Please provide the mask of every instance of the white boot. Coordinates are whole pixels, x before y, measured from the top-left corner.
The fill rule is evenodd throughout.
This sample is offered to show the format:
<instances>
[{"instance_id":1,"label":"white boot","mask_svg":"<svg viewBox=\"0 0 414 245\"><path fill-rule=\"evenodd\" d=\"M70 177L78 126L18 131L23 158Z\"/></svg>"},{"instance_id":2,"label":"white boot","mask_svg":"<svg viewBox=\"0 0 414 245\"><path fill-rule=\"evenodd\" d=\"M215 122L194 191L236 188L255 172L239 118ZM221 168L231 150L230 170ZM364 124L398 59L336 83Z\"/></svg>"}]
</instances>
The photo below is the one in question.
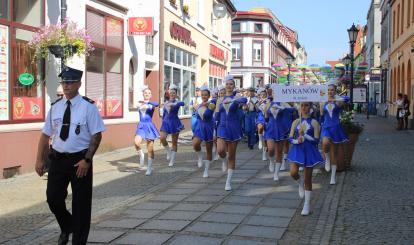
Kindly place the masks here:
<instances>
[{"instance_id":1,"label":"white boot","mask_svg":"<svg viewBox=\"0 0 414 245\"><path fill-rule=\"evenodd\" d=\"M175 163L176 153L175 151L171 151L170 154L170 161L168 166L170 167L174 166Z\"/></svg>"},{"instance_id":2,"label":"white boot","mask_svg":"<svg viewBox=\"0 0 414 245\"><path fill-rule=\"evenodd\" d=\"M137 152L139 157L139 167L142 168L144 167L145 155L142 149Z\"/></svg>"},{"instance_id":3,"label":"white boot","mask_svg":"<svg viewBox=\"0 0 414 245\"><path fill-rule=\"evenodd\" d=\"M227 158L225 157L226 158L222 158L220 157L222 161L222 170L223 172L227 171L227 164L228 166L227 162Z\"/></svg>"},{"instance_id":4,"label":"white boot","mask_svg":"<svg viewBox=\"0 0 414 245\"><path fill-rule=\"evenodd\" d=\"M169 160L170 160L171 152L171 150L168 144L165 146L163 146L166 151L166 159Z\"/></svg>"},{"instance_id":5,"label":"white boot","mask_svg":"<svg viewBox=\"0 0 414 245\"><path fill-rule=\"evenodd\" d=\"M302 177L300 176L298 180L296 180L298 184L298 187L299 197L302 198L304 197L304 193L305 193L304 189L304 185Z\"/></svg>"},{"instance_id":6,"label":"white boot","mask_svg":"<svg viewBox=\"0 0 414 245\"><path fill-rule=\"evenodd\" d=\"M199 151L197 152L198 156L198 160L197 164L198 168L201 168L203 164L203 152L201 151Z\"/></svg>"},{"instance_id":7,"label":"white boot","mask_svg":"<svg viewBox=\"0 0 414 245\"><path fill-rule=\"evenodd\" d=\"M304 193L305 199L304 205L302 210L301 215L306 216L310 214L310 203L311 195L312 191L305 190L305 195Z\"/></svg>"},{"instance_id":8,"label":"white boot","mask_svg":"<svg viewBox=\"0 0 414 245\"><path fill-rule=\"evenodd\" d=\"M287 154L285 154L283 155L282 164L280 170L283 171L287 170L287 164L286 157L287 159Z\"/></svg>"},{"instance_id":9,"label":"white boot","mask_svg":"<svg viewBox=\"0 0 414 245\"><path fill-rule=\"evenodd\" d=\"M213 143L212 155L213 153L213 161L215 161L219 159L219 158L216 147Z\"/></svg>"},{"instance_id":10,"label":"white boot","mask_svg":"<svg viewBox=\"0 0 414 245\"><path fill-rule=\"evenodd\" d=\"M226 179L225 189L226 191L230 191L232 189L231 186L231 181L232 175L234 170L232 169L228 169L227 180Z\"/></svg>"},{"instance_id":11,"label":"white boot","mask_svg":"<svg viewBox=\"0 0 414 245\"><path fill-rule=\"evenodd\" d=\"M146 176L150 176L152 173L152 169L153 171L152 167L152 163L153 159L149 158L148 159L148 163L147 167Z\"/></svg>"},{"instance_id":12,"label":"white boot","mask_svg":"<svg viewBox=\"0 0 414 245\"><path fill-rule=\"evenodd\" d=\"M262 156L262 160L265 161L267 160L267 154L266 147L261 148L263 149Z\"/></svg>"},{"instance_id":13,"label":"white boot","mask_svg":"<svg viewBox=\"0 0 414 245\"><path fill-rule=\"evenodd\" d=\"M263 139L263 134L258 134L259 138L258 149L262 149L263 147L263 141L262 143Z\"/></svg>"},{"instance_id":14,"label":"white boot","mask_svg":"<svg viewBox=\"0 0 414 245\"><path fill-rule=\"evenodd\" d=\"M203 174L203 178L207 178L209 177L208 170L209 172L209 168L211 161L207 160L205 163L204 173Z\"/></svg>"},{"instance_id":15,"label":"white boot","mask_svg":"<svg viewBox=\"0 0 414 245\"><path fill-rule=\"evenodd\" d=\"M275 180L273 181L279 181L279 172L281 165L281 163L276 163L275 166L274 175L273 179Z\"/></svg>"},{"instance_id":16,"label":"white boot","mask_svg":"<svg viewBox=\"0 0 414 245\"><path fill-rule=\"evenodd\" d=\"M329 151L328 153L325 153L325 159L326 157L325 162L325 169L328 173L331 169L330 156L330 155Z\"/></svg>"},{"instance_id":17,"label":"white boot","mask_svg":"<svg viewBox=\"0 0 414 245\"><path fill-rule=\"evenodd\" d=\"M275 165L273 157L270 157L269 160L269 172L274 172L275 170Z\"/></svg>"},{"instance_id":18,"label":"white boot","mask_svg":"<svg viewBox=\"0 0 414 245\"><path fill-rule=\"evenodd\" d=\"M299 169L300 172L304 171L304 167L300 166Z\"/></svg>"},{"instance_id":19,"label":"white boot","mask_svg":"<svg viewBox=\"0 0 414 245\"><path fill-rule=\"evenodd\" d=\"M336 165L332 165L332 169L330 183L331 185L335 185L336 183L336 173L337 167Z\"/></svg>"}]
</instances>

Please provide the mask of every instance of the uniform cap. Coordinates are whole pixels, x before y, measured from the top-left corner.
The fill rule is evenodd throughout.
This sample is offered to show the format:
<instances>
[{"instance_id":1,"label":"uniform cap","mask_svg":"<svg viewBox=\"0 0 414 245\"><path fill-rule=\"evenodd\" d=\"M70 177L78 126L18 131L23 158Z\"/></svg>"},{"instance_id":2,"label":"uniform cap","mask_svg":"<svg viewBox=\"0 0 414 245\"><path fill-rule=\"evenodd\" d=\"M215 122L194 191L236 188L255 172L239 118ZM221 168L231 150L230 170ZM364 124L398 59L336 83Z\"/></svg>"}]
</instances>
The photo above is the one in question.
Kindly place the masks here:
<instances>
[{"instance_id":1,"label":"uniform cap","mask_svg":"<svg viewBox=\"0 0 414 245\"><path fill-rule=\"evenodd\" d=\"M234 80L234 77L232 75L228 75L225 77L225 81Z\"/></svg>"},{"instance_id":2,"label":"uniform cap","mask_svg":"<svg viewBox=\"0 0 414 245\"><path fill-rule=\"evenodd\" d=\"M207 87L209 86L204 85L200 87L199 86L198 90L205 91L209 91L211 90ZM197 88L196 89L197 91Z\"/></svg>"},{"instance_id":3,"label":"uniform cap","mask_svg":"<svg viewBox=\"0 0 414 245\"><path fill-rule=\"evenodd\" d=\"M61 81L81 81L82 75L83 75L83 71L78 70L70 67L66 66L63 70L58 76L59 77L63 80Z\"/></svg>"},{"instance_id":4,"label":"uniform cap","mask_svg":"<svg viewBox=\"0 0 414 245\"><path fill-rule=\"evenodd\" d=\"M169 90L176 90L177 92L178 88L176 85L172 84L169 86Z\"/></svg>"}]
</instances>

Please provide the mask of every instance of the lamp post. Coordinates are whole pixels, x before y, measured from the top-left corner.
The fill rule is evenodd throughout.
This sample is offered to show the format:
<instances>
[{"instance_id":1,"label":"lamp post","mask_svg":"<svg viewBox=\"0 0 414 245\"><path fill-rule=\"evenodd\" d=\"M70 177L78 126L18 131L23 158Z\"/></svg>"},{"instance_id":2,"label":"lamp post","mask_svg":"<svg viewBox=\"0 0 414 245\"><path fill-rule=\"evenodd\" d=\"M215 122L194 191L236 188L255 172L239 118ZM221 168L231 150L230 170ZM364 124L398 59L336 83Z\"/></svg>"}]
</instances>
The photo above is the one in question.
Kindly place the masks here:
<instances>
[{"instance_id":1,"label":"lamp post","mask_svg":"<svg viewBox=\"0 0 414 245\"><path fill-rule=\"evenodd\" d=\"M286 61L288 68L288 75L287 79L289 84L290 84L290 71L291 65L292 65L294 60L293 59L293 58L289 56L286 60Z\"/></svg>"},{"instance_id":2,"label":"lamp post","mask_svg":"<svg viewBox=\"0 0 414 245\"><path fill-rule=\"evenodd\" d=\"M303 77L303 85L306 83L306 79L305 74L306 68L302 68L301 71L302 69Z\"/></svg>"},{"instance_id":3,"label":"lamp post","mask_svg":"<svg viewBox=\"0 0 414 245\"><path fill-rule=\"evenodd\" d=\"M354 70L354 48L359 30L358 29L353 23L349 30L347 30L349 38L350 48L350 58L351 72L350 91L350 95L351 109L353 109L353 96Z\"/></svg>"}]
</instances>

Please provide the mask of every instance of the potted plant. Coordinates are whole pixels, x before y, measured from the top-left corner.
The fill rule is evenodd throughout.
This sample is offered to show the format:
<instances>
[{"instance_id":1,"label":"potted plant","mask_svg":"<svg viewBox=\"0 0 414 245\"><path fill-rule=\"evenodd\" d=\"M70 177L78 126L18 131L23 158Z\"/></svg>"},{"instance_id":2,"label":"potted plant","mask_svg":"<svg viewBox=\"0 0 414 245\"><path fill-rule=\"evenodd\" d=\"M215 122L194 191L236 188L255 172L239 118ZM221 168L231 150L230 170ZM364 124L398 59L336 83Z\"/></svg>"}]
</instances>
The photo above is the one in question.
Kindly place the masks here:
<instances>
[{"instance_id":1,"label":"potted plant","mask_svg":"<svg viewBox=\"0 0 414 245\"><path fill-rule=\"evenodd\" d=\"M344 162L345 168L349 168L351 165L353 155L355 147L356 144L359 138L359 134L363 131L363 124L356 122L355 122L354 118L355 112L353 111L346 111L342 113L341 118L341 124L344 130L347 134L349 138L349 141L345 144L344 151Z\"/></svg>"},{"instance_id":2,"label":"potted plant","mask_svg":"<svg viewBox=\"0 0 414 245\"><path fill-rule=\"evenodd\" d=\"M47 58L50 52L57 58L61 58L65 59L71 57L75 54L79 56L84 55L89 55L94 49L91 38L87 33L85 29L77 27L76 23L67 20L62 24L44 26L37 31L29 43L29 47L34 50L34 58L37 59Z\"/></svg>"},{"instance_id":3,"label":"potted plant","mask_svg":"<svg viewBox=\"0 0 414 245\"><path fill-rule=\"evenodd\" d=\"M189 6L185 4L184 6L183 4L183 10L184 14L188 15L189 13Z\"/></svg>"}]
</instances>

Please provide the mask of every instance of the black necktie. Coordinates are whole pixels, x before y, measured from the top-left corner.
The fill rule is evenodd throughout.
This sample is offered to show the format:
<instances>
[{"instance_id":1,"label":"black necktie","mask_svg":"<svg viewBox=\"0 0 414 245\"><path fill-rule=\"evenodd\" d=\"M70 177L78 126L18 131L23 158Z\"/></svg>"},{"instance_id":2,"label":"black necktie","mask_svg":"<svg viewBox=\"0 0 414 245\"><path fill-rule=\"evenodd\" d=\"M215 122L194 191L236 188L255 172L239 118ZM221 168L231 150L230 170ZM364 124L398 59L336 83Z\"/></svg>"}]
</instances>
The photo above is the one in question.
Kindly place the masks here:
<instances>
[{"instance_id":1,"label":"black necktie","mask_svg":"<svg viewBox=\"0 0 414 245\"><path fill-rule=\"evenodd\" d=\"M70 106L71 104L69 100L66 102L67 106L63 117L63 122L60 133L60 137L64 142L68 138L70 126L70 119L71 115Z\"/></svg>"}]
</instances>

